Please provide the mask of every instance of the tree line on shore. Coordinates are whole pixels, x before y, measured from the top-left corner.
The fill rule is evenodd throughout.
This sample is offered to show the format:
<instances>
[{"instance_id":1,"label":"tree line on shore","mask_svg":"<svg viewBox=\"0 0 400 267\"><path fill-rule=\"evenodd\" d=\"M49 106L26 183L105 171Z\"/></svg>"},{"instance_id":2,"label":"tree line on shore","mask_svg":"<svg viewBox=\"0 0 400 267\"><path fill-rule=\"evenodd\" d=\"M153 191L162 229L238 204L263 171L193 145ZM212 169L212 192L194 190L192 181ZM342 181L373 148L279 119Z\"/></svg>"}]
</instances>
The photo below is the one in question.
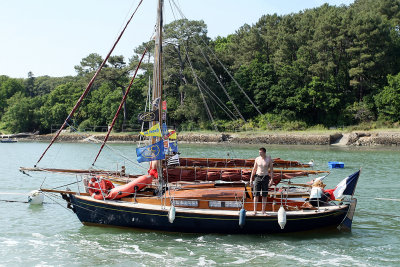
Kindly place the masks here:
<instances>
[{"instance_id":1,"label":"tree line on shore","mask_svg":"<svg viewBox=\"0 0 400 267\"><path fill-rule=\"evenodd\" d=\"M215 129L213 122L221 130L251 128L297 130L313 127L330 127L340 125L371 124L389 127L399 125L400 119L400 0L357 0L349 6L332 6L325 4L320 7L286 15L264 15L253 25L244 25L231 35L210 39L207 35L207 27L203 21L178 20L166 25L164 29L164 96L168 106L168 123L186 129ZM86 57L75 68L78 75L63 77L35 76L30 72L26 80L0 75L0 131L5 132L28 132L32 131L49 132L52 125L62 124L103 59L100 55L93 53ZM144 111L152 68L152 41L135 48L135 53L127 62L123 56L112 56L95 82L90 92L75 115L68 122L69 126L82 130L91 126L108 125L114 116L134 70L145 47L150 47L149 58L142 65L115 128L120 131L124 125L138 125L137 116Z\"/></svg>"}]
</instances>

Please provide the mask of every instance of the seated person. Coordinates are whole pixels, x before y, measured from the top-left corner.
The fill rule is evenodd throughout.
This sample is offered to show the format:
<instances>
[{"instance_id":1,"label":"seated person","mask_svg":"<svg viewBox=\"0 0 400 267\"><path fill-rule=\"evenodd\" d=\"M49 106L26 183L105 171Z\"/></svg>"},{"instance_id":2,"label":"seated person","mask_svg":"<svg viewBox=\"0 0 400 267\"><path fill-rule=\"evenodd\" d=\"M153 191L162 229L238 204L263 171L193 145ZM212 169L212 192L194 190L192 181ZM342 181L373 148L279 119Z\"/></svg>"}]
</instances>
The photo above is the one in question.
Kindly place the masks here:
<instances>
[{"instance_id":1,"label":"seated person","mask_svg":"<svg viewBox=\"0 0 400 267\"><path fill-rule=\"evenodd\" d=\"M312 188L310 194L309 200L310 204L314 206L313 207L326 205L326 204L329 199L329 197L325 194L324 190L325 184L323 184L321 180L318 180L313 183Z\"/></svg>"}]
</instances>

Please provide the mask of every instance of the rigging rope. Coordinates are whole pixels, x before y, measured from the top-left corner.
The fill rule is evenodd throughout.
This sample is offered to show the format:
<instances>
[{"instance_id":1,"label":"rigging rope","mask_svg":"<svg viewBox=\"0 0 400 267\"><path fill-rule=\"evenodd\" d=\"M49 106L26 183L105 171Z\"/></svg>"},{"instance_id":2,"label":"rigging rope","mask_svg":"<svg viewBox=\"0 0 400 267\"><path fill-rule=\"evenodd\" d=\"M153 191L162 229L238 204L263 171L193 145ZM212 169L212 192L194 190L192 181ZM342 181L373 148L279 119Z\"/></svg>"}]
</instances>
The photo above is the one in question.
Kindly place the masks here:
<instances>
[{"instance_id":1,"label":"rigging rope","mask_svg":"<svg viewBox=\"0 0 400 267\"><path fill-rule=\"evenodd\" d=\"M225 71L235 83L239 88L241 91L245 96L249 102L250 102L260 115L262 115L261 111L258 108L255 104L246 93L233 76L225 66L215 54L210 47L206 44L204 40L200 38L201 40L214 57L217 59L218 63L222 66ZM175 2L174 0L170 0L174 5L178 11L180 15L183 19L187 19L181 10ZM200 46L196 39L194 39L195 43L200 47L200 50L202 50Z\"/></svg>"},{"instance_id":2,"label":"rigging rope","mask_svg":"<svg viewBox=\"0 0 400 267\"><path fill-rule=\"evenodd\" d=\"M228 113L227 110L224 109L219 102L220 100L218 97L214 98L212 94L213 92L208 90L210 89L203 85L202 88L203 90L210 98L212 100L218 105L216 106L219 106L231 120L235 120L234 119L231 115L231 114ZM217 101L218 99L219 101ZM200 81L200 78L199 79Z\"/></svg>"},{"instance_id":3,"label":"rigging rope","mask_svg":"<svg viewBox=\"0 0 400 267\"><path fill-rule=\"evenodd\" d=\"M186 52L189 64L193 74L198 87L204 104L209 117L212 122L212 124L217 132L219 132L217 125L215 122L210 110L208 106L203 93L196 74L191 62L190 58L186 50ZM186 47L184 48L186 49Z\"/></svg>"},{"instance_id":4,"label":"rigging rope","mask_svg":"<svg viewBox=\"0 0 400 267\"><path fill-rule=\"evenodd\" d=\"M246 121L242 114L241 114L239 110L225 88L225 87L220 80L218 76L211 65L209 61L204 53L203 49L199 46L201 52L203 56L203 57L206 61L214 76L220 85L224 92L227 97L234 107L234 108L241 118L245 121ZM197 41L195 39L195 41L197 45Z\"/></svg>"},{"instance_id":5,"label":"rigging rope","mask_svg":"<svg viewBox=\"0 0 400 267\"><path fill-rule=\"evenodd\" d=\"M220 132L216 123L208 106L202 90L202 87L200 86L199 79L204 85L204 81L201 81L200 77L198 77L194 70L191 60L188 53L188 49L184 43L183 47L184 46L186 52L186 56L188 60L190 68L195 80L201 96L205 107L207 112L208 117L209 117L216 132ZM232 147L224 142L224 148L228 150L227 155L228 157L232 157L235 153L235 152ZM183 18L185 18L181 11L177 6L174 0L170 0L170 2L172 1L173 3L177 8ZM173 11L172 7L171 7L174 18L176 20L175 14ZM197 41L195 40L196 44L200 47ZM213 72L215 72L214 71L211 66L210 66ZM236 117L235 115L232 116Z\"/></svg>"},{"instance_id":6,"label":"rigging rope","mask_svg":"<svg viewBox=\"0 0 400 267\"><path fill-rule=\"evenodd\" d=\"M216 131L219 132L218 128L216 124L209 108L206 101L203 93L201 89L201 87L199 83L198 78L196 74L192 65L192 63L189 56L187 47L184 45L185 50L189 65L191 69L195 79L196 83L198 87L204 104L206 108L207 113ZM172 0L172 2L176 7L176 3ZM175 19L176 20L174 12L172 12ZM168 2L171 4L171 0ZM172 6L171 6L171 10L173 10ZM177 7L178 11L181 11L178 9Z\"/></svg>"},{"instance_id":7,"label":"rigging rope","mask_svg":"<svg viewBox=\"0 0 400 267\"><path fill-rule=\"evenodd\" d=\"M193 67L189 56L187 52L187 49L184 45L186 52L186 53L191 70L194 76L203 101L204 105L205 106L209 117L212 122L212 124L214 127L216 132L219 132L219 130L215 121L208 106L202 90L202 88L199 83L199 79L200 79L195 72L194 68ZM223 143L226 150L228 150L227 154L228 158L230 156L234 156L235 152L232 147L224 142L225 143Z\"/></svg>"},{"instance_id":8,"label":"rigging rope","mask_svg":"<svg viewBox=\"0 0 400 267\"><path fill-rule=\"evenodd\" d=\"M115 123L118 116L122 108L122 107L126 100L128 93L129 93L134 80L135 80L138 70L146 53L147 53L147 47L146 47L139 62L137 66L134 74L131 80L129 85L126 90L122 100L118 108L116 113L110 126L100 149L95 159L92 164L93 167L103 149L107 141Z\"/></svg>"},{"instance_id":9,"label":"rigging rope","mask_svg":"<svg viewBox=\"0 0 400 267\"><path fill-rule=\"evenodd\" d=\"M132 164L137 166L145 170L147 169L143 167L143 166L133 161L126 156L121 152L117 150L116 150L107 144L105 144L106 147L116 154L120 156L126 160L132 163ZM98 140L92 136L91 136L87 138L85 138L89 141L91 141L95 143L99 143L102 141ZM86 137L77 129L70 125L69 125L75 132L84 137Z\"/></svg>"},{"instance_id":10,"label":"rigging rope","mask_svg":"<svg viewBox=\"0 0 400 267\"><path fill-rule=\"evenodd\" d=\"M184 46L186 52L186 56L188 60L190 68L195 80L201 96L205 107L207 112L208 117L209 117L216 132L220 132L208 106L201 87L199 81L200 81L204 84L206 83L200 79L195 72L190 58L188 53L188 49L184 43L183 47ZM233 157L235 153L235 152L232 147L224 142L224 146L227 151L228 149L227 156L229 157ZM184 17L182 13L179 8L177 8L183 18ZM173 0L171 0L176 7L176 4ZM232 113L235 118L237 116L235 115L231 112ZM174 19L176 20L176 18L174 14ZM196 40L196 44L199 45L197 42ZM173 15L174 13L172 9L172 11ZM211 91L212 90L208 89L209 90ZM227 109L228 110L230 111L231 110Z\"/></svg>"},{"instance_id":11,"label":"rigging rope","mask_svg":"<svg viewBox=\"0 0 400 267\"><path fill-rule=\"evenodd\" d=\"M200 77L199 79L202 84L203 84L203 88L207 90L204 91L209 94L209 95L217 104L228 116L231 120L238 119L238 118L223 102L207 85ZM210 95L211 93L213 96ZM218 101L214 100L217 99ZM219 101L219 105L218 103ZM222 104L222 108L221 106Z\"/></svg>"},{"instance_id":12,"label":"rigging rope","mask_svg":"<svg viewBox=\"0 0 400 267\"><path fill-rule=\"evenodd\" d=\"M114 50L116 46L120 40L126 29L133 17L136 13L140 5L142 4L143 0L141 0L133 13L118 37L111 49L88 84L85 90L69 114L60 128L56 133L56 134L52 139L50 143L42 154L37 162L34 166L35 167L36 167L46 153L53 144L67 124L69 119L71 118L83 100L89 92L94 82L101 70L104 66Z\"/></svg>"},{"instance_id":13,"label":"rigging rope","mask_svg":"<svg viewBox=\"0 0 400 267\"><path fill-rule=\"evenodd\" d=\"M213 55L226 72L239 88L244 95L257 111L260 115L263 115L256 105L255 104L246 93L244 90L233 76L225 66L219 59L211 49L210 47L206 45L206 46L208 49ZM203 39L202 41L205 43Z\"/></svg>"}]
</instances>

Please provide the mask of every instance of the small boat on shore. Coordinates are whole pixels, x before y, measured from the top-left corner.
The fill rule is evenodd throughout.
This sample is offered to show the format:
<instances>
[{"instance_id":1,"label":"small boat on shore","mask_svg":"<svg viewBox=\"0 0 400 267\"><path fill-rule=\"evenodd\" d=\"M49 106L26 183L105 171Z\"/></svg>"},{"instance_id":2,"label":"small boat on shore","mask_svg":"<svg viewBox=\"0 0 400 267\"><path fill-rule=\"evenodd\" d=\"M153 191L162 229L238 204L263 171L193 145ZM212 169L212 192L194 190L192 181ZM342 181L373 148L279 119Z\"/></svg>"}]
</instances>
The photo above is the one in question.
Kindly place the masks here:
<instances>
[{"instance_id":1,"label":"small boat on shore","mask_svg":"<svg viewBox=\"0 0 400 267\"><path fill-rule=\"evenodd\" d=\"M16 139L12 139L9 138L5 139L1 139L0 142L3 143L15 143L18 141Z\"/></svg>"}]
</instances>

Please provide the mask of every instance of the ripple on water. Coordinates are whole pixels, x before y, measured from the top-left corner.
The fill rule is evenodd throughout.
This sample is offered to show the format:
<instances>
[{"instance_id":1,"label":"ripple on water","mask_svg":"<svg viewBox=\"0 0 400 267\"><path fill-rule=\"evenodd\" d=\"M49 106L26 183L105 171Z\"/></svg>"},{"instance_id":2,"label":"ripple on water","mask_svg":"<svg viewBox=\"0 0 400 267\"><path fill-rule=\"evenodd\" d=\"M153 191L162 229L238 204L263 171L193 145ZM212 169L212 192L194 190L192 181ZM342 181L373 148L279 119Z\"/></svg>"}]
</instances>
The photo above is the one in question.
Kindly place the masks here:
<instances>
[{"instance_id":1,"label":"ripple on water","mask_svg":"<svg viewBox=\"0 0 400 267\"><path fill-rule=\"evenodd\" d=\"M1 241L2 246L13 247L17 246L19 242L15 240L9 239L7 240Z\"/></svg>"},{"instance_id":2,"label":"ripple on water","mask_svg":"<svg viewBox=\"0 0 400 267\"><path fill-rule=\"evenodd\" d=\"M346 169L333 171L326 180L327 187L333 188L338 182L361 166L363 167L356 194L359 200L351 234L332 232L313 232L277 235L203 235L162 233L83 226L72 212L66 210L64 202L57 199L62 205L45 204L41 206L33 207L23 203L0 203L0 234L0 257L4 266L135 266L196 266L223 265L318 266L398 266L400 251L399 207L398 202L377 200L373 198L397 198L400 187L398 171L392 166L398 166L400 150L368 149L331 149L327 147L307 147L269 146L268 150L273 156L304 161L314 159L318 168L324 169L328 160L345 161ZM8 156L0 152L0 162L5 163L6 168L0 168L0 178L5 179L3 192L26 193L40 186L44 176L28 177L18 172L18 166L32 166L32 158L37 158L47 144L34 143L24 144L18 142ZM80 157L66 158L69 153L62 153L63 148L76 155L92 155L97 153L97 147L84 144L64 144L56 149L63 159L61 163L78 168L84 168ZM212 152L215 157L221 157L225 155L218 145L206 146L182 144L180 148L190 156L207 156ZM259 145L247 145L236 148L237 157L254 157ZM47 179L45 184L58 185L63 183L64 177L57 176L52 179ZM119 145L123 152L131 153L131 146ZM16 200L26 201L26 196L11 196Z\"/></svg>"},{"instance_id":3,"label":"ripple on water","mask_svg":"<svg viewBox=\"0 0 400 267\"><path fill-rule=\"evenodd\" d=\"M42 234L38 233L32 233L33 238L34 237L43 239L47 237Z\"/></svg>"}]
</instances>

